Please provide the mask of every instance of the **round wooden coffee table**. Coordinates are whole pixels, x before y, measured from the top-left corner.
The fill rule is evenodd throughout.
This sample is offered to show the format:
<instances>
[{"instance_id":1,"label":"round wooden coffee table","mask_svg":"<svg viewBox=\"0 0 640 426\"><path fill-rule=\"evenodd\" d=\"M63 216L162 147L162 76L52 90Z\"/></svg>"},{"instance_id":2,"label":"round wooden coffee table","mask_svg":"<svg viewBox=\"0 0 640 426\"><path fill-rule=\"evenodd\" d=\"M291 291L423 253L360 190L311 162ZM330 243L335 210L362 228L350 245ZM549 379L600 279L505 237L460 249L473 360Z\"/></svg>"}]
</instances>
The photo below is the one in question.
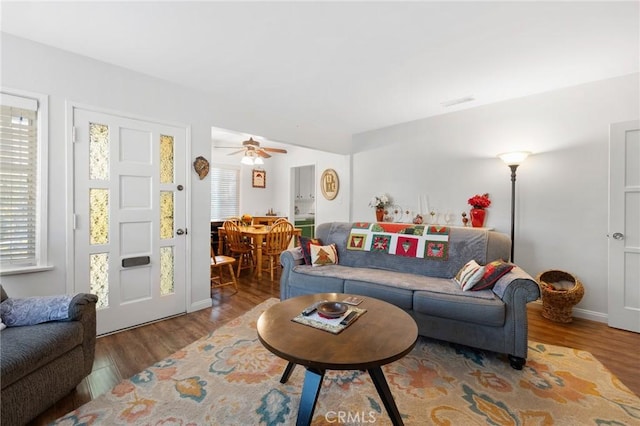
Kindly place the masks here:
<instances>
[{"instance_id":1,"label":"round wooden coffee table","mask_svg":"<svg viewBox=\"0 0 640 426\"><path fill-rule=\"evenodd\" d=\"M403 422L381 368L381 366L402 358L414 348L417 338L417 326L414 320L403 310L386 302L366 296L359 296L365 300L356 307L368 310L339 334L332 333L292 321L301 311L315 302L323 300L340 301L351 295L338 293L324 293L296 297L285 300L271 307L260 316L257 324L258 338L268 350L289 362L281 379L282 384L287 381L296 364L304 366L306 371L296 425L307 425L311 422L320 389L326 370L367 370L394 425L402 425Z\"/></svg>"}]
</instances>

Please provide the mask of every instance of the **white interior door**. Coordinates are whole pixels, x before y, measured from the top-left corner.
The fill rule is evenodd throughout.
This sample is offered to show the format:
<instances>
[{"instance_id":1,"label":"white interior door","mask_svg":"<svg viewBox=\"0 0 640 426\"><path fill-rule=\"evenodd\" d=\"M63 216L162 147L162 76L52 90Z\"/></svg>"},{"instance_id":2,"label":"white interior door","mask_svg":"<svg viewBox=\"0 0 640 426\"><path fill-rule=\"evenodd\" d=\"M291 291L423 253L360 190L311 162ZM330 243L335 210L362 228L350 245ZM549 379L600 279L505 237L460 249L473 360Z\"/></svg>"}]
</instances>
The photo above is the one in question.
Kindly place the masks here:
<instances>
[{"instance_id":1,"label":"white interior door","mask_svg":"<svg viewBox=\"0 0 640 426\"><path fill-rule=\"evenodd\" d=\"M185 173L186 129L81 109L73 109L74 139L74 285L77 292L90 292L98 295L97 326L98 334L103 334L181 313L186 311L185 282L186 214Z\"/></svg>"},{"instance_id":2,"label":"white interior door","mask_svg":"<svg viewBox=\"0 0 640 426\"><path fill-rule=\"evenodd\" d=\"M640 333L640 120L633 121L614 124L610 126L610 183L609 194L610 199L609 224L609 267L608 282L609 286L608 321L610 326Z\"/></svg>"}]
</instances>

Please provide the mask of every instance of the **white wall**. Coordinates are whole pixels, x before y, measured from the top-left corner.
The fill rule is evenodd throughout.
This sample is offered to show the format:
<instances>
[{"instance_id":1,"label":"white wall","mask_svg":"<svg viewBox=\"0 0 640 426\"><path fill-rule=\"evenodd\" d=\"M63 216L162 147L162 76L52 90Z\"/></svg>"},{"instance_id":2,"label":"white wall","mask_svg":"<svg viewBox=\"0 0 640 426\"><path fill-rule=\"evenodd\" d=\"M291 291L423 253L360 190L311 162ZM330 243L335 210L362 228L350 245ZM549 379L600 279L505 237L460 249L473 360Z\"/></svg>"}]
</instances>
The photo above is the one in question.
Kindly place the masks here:
<instances>
[{"instance_id":1,"label":"white wall","mask_svg":"<svg viewBox=\"0 0 640 426\"><path fill-rule=\"evenodd\" d=\"M12 297L66 293L70 270L67 272L66 245L67 229L60 224L65 224L67 200L71 194L65 192L67 176L72 165L67 163L69 144L66 133L66 102L70 101L127 115L180 124L191 127L191 163L195 157L202 155L214 163L217 159L211 156L211 127L245 130L251 128L251 123L242 125L246 117L241 111L228 109L226 100L91 59L6 34L1 34L1 83L3 87L41 93L49 96L49 192L48 197L49 263L54 269L46 272L3 276L0 281ZM191 292L188 296L187 309L191 310L210 306L209 274L210 178L201 181L189 165L190 179L186 184L191 196L190 239ZM264 165L267 172L267 191L251 188L250 167L243 172L243 192L242 208L250 212L271 204L277 210L288 210L287 198L289 179L281 174L289 167L275 162ZM327 156L306 154L320 165L335 163L333 154ZM327 214L330 219L349 217L347 209L335 215Z\"/></svg>"},{"instance_id":2,"label":"white wall","mask_svg":"<svg viewBox=\"0 0 640 426\"><path fill-rule=\"evenodd\" d=\"M454 209L460 225L460 213L468 210L467 199L475 194L488 192L493 202L488 211L487 225L505 233L510 234L510 169L495 156L507 151L528 150L534 153L517 170L515 261L533 276L548 269L560 269L576 274L585 286L585 295L575 314L602 321L607 312L608 142L608 124L639 118L639 74L629 75L407 123L354 136L354 147L359 151L353 155L353 220L372 220L374 214L368 203L372 196L382 192L389 193L400 206L417 209L420 194L428 195L431 208Z\"/></svg>"},{"instance_id":3,"label":"white wall","mask_svg":"<svg viewBox=\"0 0 640 426\"><path fill-rule=\"evenodd\" d=\"M310 165L315 165L315 177L316 195L315 200L316 224L333 221L349 221L350 180L349 171L350 156L315 150L291 144L271 143L265 143L262 145L287 149L287 154L273 154L271 158L265 160L261 167L266 173L266 188L252 188L252 172L253 166L241 166L241 187L240 214L247 213L254 215L265 215L268 209L272 208L279 216L286 216L293 221L294 215L294 182L291 177L291 168ZM320 191L319 182L322 172L328 168L336 170L340 180L340 190L337 197L331 201L325 200ZM217 148L212 148L211 163L239 165L241 155L225 155L230 151ZM232 129L238 131L242 129Z\"/></svg>"}]
</instances>

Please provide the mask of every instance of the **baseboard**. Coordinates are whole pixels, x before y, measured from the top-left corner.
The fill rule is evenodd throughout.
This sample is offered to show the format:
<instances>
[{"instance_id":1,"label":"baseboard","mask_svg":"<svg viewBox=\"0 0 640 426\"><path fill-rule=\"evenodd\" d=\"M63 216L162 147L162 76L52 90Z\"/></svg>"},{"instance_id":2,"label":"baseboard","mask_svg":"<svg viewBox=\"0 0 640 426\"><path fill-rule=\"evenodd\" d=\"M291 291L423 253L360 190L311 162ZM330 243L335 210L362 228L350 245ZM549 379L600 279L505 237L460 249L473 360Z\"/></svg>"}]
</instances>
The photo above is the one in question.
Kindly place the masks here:
<instances>
[{"instance_id":1,"label":"baseboard","mask_svg":"<svg viewBox=\"0 0 640 426\"><path fill-rule=\"evenodd\" d=\"M574 317L579 318L590 320L597 322L606 323L608 322L608 315L604 313L593 311L588 310L574 307L572 311ZM538 299L532 303L534 303L542 305L542 300Z\"/></svg>"},{"instance_id":2,"label":"baseboard","mask_svg":"<svg viewBox=\"0 0 640 426\"><path fill-rule=\"evenodd\" d=\"M212 308L212 300L211 298L207 298L196 302L191 304L187 312L189 313L208 308Z\"/></svg>"}]
</instances>

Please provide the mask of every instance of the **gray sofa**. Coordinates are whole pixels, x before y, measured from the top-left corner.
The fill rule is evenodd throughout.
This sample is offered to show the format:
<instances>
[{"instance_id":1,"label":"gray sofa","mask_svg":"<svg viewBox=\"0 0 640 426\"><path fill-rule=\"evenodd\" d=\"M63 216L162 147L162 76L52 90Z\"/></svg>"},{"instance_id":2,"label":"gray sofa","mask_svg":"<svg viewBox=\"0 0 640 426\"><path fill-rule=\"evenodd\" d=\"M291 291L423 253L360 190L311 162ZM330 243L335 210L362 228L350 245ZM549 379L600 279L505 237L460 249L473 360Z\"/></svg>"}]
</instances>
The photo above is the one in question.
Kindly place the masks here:
<instances>
[{"instance_id":1,"label":"gray sofa","mask_svg":"<svg viewBox=\"0 0 640 426\"><path fill-rule=\"evenodd\" d=\"M96 338L96 307L97 296L90 294L78 294L72 298L68 308L68 319L25 326L8 327L0 332L1 416L1 424L5 426L22 425L27 423L73 390L92 370L94 358ZM8 296L0 285L1 301L5 302Z\"/></svg>"},{"instance_id":2,"label":"gray sofa","mask_svg":"<svg viewBox=\"0 0 640 426\"><path fill-rule=\"evenodd\" d=\"M304 264L298 247L282 253L281 260L283 267L280 285L281 300L305 294L325 292L349 293L373 297L386 301L406 310L416 321L420 335L491 351L507 354L512 368L522 369L526 361L528 342L527 303L540 298L539 287L532 277L517 266L497 281L493 288L477 291L462 291L452 277L472 258L482 265L497 259L509 259L511 239L502 233L471 228L451 228L447 261L418 258L412 258L375 252L346 250L347 239L353 224L340 222L320 224L317 228L316 237L325 245L335 243L338 254L338 264L315 267Z\"/></svg>"}]
</instances>

